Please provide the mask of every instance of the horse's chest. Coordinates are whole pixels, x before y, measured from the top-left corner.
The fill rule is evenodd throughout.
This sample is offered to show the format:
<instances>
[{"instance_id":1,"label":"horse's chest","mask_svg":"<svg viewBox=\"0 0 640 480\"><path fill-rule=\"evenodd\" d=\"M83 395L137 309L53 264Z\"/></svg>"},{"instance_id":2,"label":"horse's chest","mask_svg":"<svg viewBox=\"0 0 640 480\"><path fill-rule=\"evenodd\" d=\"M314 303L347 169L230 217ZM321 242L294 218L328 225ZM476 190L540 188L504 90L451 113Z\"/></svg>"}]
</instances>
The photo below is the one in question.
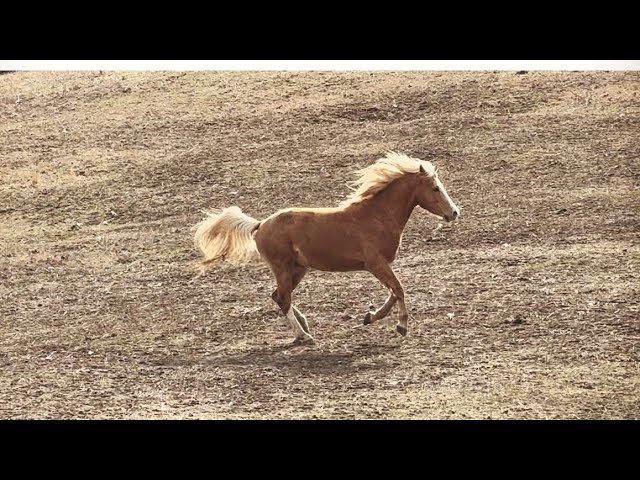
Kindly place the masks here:
<instances>
[{"instance_id":1,"label":"horse's chest","mask_svg":"<svg viewBox=\"0 0 640 480\"><path fill-rule=\"evenodd\" d=\"M394 261L397 257L401 244L402 236L398 237L400 238L395 239L391 239L383 245L382 250L382 254L386 260L390 263Z\"/></svg>"}]
</instances>

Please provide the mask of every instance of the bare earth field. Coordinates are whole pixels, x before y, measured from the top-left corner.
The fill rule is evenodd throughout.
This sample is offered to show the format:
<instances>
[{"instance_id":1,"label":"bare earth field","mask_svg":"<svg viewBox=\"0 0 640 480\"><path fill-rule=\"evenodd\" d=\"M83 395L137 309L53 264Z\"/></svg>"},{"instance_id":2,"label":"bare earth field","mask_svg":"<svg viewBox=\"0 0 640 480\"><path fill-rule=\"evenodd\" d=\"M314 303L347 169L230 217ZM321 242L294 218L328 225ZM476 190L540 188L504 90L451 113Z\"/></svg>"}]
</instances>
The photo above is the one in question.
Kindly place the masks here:
<instances>
[{"instance_id":1,"label":"bare earth field","mask_svg":"<svg viewBox=\"0 0 640 480\"><path fill-rule=\"evenodd\" d=\"M0 75L0 419L157 418L244 419L640 419L640 72L402 72L13 72ZM270 296L275 284L267 267L259 264L218 269L198 278L192 228L202 217L201 209L237 205L257 219L289 206L334 206L346 197L353 171L373 162L391 148L432 161L462 214L459 223L440 226L436 218L417 208L408 224L395 269L405 288L410 312L408 337L397 335L393 315L372 326L361 325L370 304L380 306L387 293L371 274L310 272L294 294L294 302L315 324L316 346L292 346L293 336Z\"/></svg>"}]
</instances>

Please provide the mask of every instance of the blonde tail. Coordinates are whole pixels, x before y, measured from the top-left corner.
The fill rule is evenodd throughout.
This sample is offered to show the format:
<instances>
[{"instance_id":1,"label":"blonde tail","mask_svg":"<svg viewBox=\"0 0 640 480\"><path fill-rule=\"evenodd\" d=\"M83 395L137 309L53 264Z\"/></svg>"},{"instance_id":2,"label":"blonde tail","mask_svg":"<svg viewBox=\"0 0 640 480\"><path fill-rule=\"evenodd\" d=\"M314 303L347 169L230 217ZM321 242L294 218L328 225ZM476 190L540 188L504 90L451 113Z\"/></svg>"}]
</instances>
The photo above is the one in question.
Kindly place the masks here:
<instances>
[{"instance_id":1,"label":"blonde tail","mask_svg":"<svg viewBox=\"0 0 640 480\"><path fill-rule=\"evenodd\" d=\"M222 211L209 213L207 218L194 227L196 231L194 239L195 246L202 253L203 257L200 268L203 273L214 264L219 261L226 261L235 265L246 263L258 252L252 235L261 222L243 213L239 207L233 206Z\"/></svg>"}]
</instances>

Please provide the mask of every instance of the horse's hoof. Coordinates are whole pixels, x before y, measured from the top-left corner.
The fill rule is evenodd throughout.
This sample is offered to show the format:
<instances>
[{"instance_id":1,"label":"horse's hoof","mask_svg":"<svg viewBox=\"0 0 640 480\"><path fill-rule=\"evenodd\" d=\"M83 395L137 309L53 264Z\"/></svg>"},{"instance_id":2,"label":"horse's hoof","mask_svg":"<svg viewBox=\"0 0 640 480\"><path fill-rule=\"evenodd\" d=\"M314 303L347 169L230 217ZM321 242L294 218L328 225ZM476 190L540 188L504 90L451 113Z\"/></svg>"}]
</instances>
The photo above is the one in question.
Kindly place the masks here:
<instances>
[{"instance_id":1,"label":"horse's hoof","mask_svg":"<svg viewBox=\"0 0 640 480\"><path fill-rule=\"evenodd\" d=\"M364 325L367 325L373 323L372 316L372 315L370 312L366 314L364 320Z\"/></svg>"},{"instance_id":2,"label":"horse's hoof","mask_svg":"<svg viewBox=\"0 0 640 480\"><path fill-rule=\"evenodd\" d=\"M300 345L315 345L315 340L310 336L306 336L304 337L300 337L296 338L293 342L293 345L297 346Z\"/></svg>"},{"instance_id":3,"label":"horse's hoof","mask_svg":"<svg viewBox=\"0 0 640 480\"><path fill-rule=\"evenodd\" d=\"M396 326L396 331L403 336L406 336L407 332L407 328L403 326L399 325Z\"/></svg>"}]
</instances>

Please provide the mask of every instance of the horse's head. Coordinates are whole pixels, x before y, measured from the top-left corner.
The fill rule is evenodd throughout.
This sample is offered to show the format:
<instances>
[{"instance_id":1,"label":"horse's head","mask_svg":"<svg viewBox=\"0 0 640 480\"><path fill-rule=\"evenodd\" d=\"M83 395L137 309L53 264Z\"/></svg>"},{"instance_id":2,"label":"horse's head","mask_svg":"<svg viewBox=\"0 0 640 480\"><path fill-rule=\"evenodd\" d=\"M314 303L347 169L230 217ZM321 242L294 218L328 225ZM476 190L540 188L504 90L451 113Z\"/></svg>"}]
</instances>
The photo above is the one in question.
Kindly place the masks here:
<instances>
[{"instance_id":1,"label":"horse's head","mask_svg":"<svg viewBox=\"0 0 640 480\"><path fill-rule=\"evenodd\" d=\"M442 218L448 222L455 220L459 215L459 210L447 193L446 189L439 179L435 169L431 172L425 170L421 163L418 174L418 186L416 190L416 198L419 205L431 213Z\"/></svg>"}]
</instances>

